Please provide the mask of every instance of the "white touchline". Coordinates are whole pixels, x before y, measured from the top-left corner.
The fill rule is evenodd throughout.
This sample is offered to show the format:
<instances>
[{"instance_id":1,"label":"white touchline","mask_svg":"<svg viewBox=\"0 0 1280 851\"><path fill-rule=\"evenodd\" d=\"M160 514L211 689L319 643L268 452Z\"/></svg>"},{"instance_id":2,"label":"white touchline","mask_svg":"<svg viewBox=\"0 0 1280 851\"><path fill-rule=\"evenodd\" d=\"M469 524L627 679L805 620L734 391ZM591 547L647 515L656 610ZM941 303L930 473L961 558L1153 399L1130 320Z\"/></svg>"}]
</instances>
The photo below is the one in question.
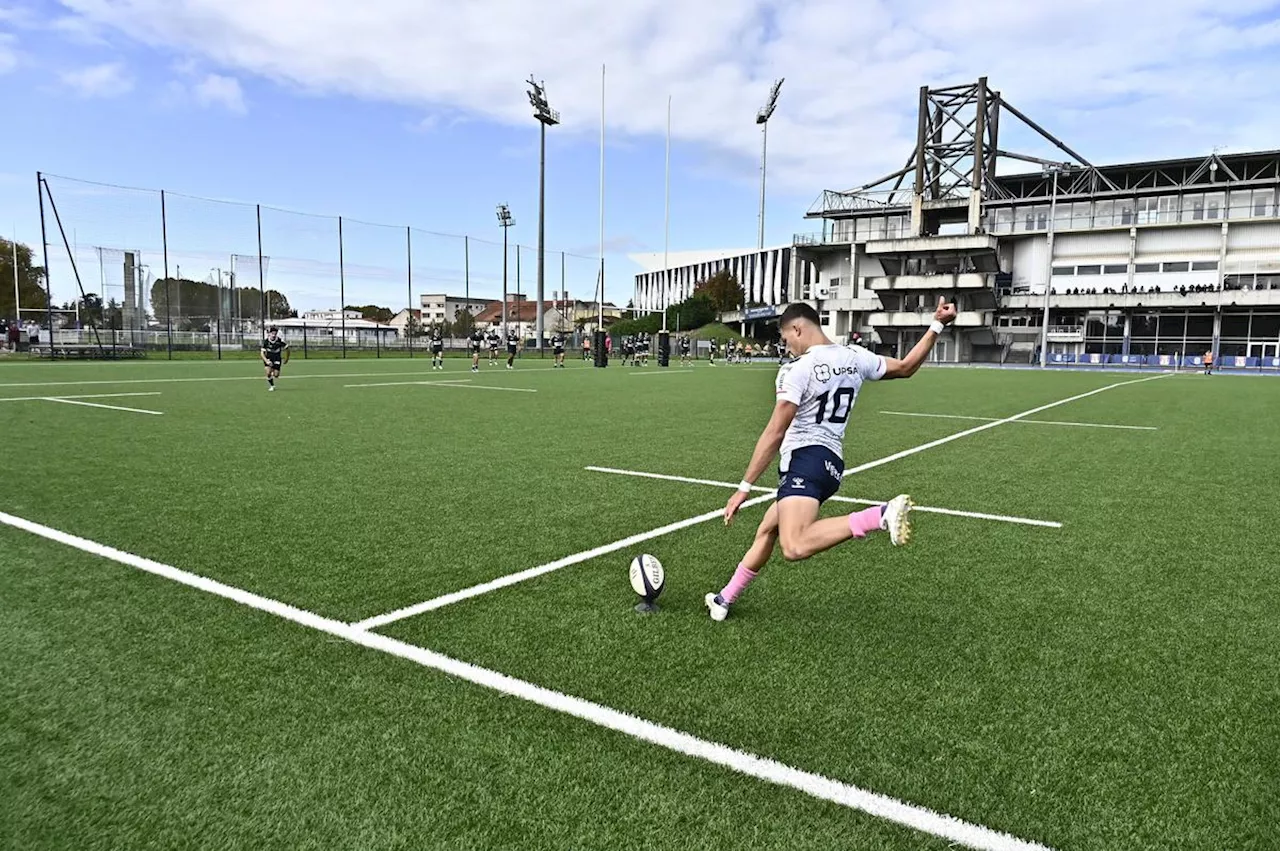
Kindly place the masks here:
<instances>
[{"instance_id":1,"label":"white touchline","mask_svg":"<svg viewBox=\"0 0 1280 851\"><path fill-rule=\"evenodd\" d=\"M1117 424L1111 424L1065 421L1017 420L1017 424L1030 424L1097 428L1127 430L1158 430L1158 427ZM994 422L999 418L943 414L881 410L880 414L910 417L947 419L989 422Z\"/></svg>"},{"instance_id":2,"label":"white touchline","mask_svg":"<svg viewBox=\"0 0 1280 851\"><path fill-rule=\"evenodd\" d=\"M1018 421L1038 413L1119 387L1171 377L1177 373L1170 372L1138 379L1115 383L1047 404L1001 419L986 423L882 458L853 467L844 471L845 476L865 471L920 452L1005 424Z\"/></svg>"},{"instance_id":3,"label":"white touchline","mask_svg":"<svg viewBox=\"0 0 1280 851\"><path fill-rule=\"evenodd\" d=\"M480 385L470 385L465 383L472 379L458 379L456 380L418 381L394 382L344 385L345 388L389 387L398 386L437 386L464 389L489 390L534 393L539 391L529 388L503 387Z\"/></svg>"},{"instance_id":4,"label":"white touchline","mask_svg":"<svg viewBox=\"0 0 1280 851\"><path fill-rule=\"evenodd\" d=\"M370 630L509 586L649 540L695 525L722 517L724 512L721 508L634 535L539 566L508 575L400 609L353 623L354 628ZM774 496L770 494L743 502L742 509L771 500Z\"/></svg>"},{"instance_id":5,"label":"white touchline","mask_svg":"<svg viewBox=\"0 0 1280 851\"><path fill-rule=\"evenodd\" d=\"M70 386L154 384L178 383L239 381L263 381L262 375L252 375L133 379L104 379L61 381L0 383L0 388L45 387ZM425 370L413 371L401 371L362 373L329 373L303 374L289 373L282 379L290 382L303 379L315 379L428 375L433 373ZM519 372L549 371L557 368L551 366L523 367ZM245 361L257 369L262 369L261 364ZM586 367L572 367L572 369L586 369Z\"/></svg>"},{"instance_id":6,"label":"white touchline","mask_svg":"<svg viewBox=\"0 0 1280 851\"><path fill-rule=\"evenodd\" d=\"M151 415L163 415L163 412L150 410L88 402L73 399L56 397L45 397L44 401L73 405L128 412Z\"/></svg>"},{"instance_id":7,"label":"white touchline","mask_svg":"<svg viewBox=\"0 0 1280 851\"><path fill-rule=\"evenodd\" d=\"M1047 846L928 809L692 735L584 699L561 693L376 633L365 631L293 606L1 512L0 522L46 539L141 570L373 650L385 653L445 674L712 764L858 811L922 832L984 851L1048 851Z\"/></svg>"},{"instance_id":8,"label":"white touchline","mask_svg":"<svg viewBox=\"0 0 1280 851\"><path fill-rule=\"evenodd\" d=\"M679 369L659 368L659 371L642 371L638 372L634 371L628 373L629 375L634 376L665 375L677 375L690 374L686 371L680 371Z\"/></svg>"},{"instance_id":9,"label":"white touchline","mask_svg":"<svg viewBox=\"0 0 1280 851\"><path fill-rule=\"evenodd\" d=\"M1054 528L1062 528L1063 523L1021 517L941 508L926 506L913 506L913 511L1039 527ZM652 479L736 489L738 484L732 482L704 479L594 466L586 466L585 470L596 472ZM837 495L830 498L831 501L863 505L883 505L886 500L871 500L847 497ZM760 486L753 486L752 491L776 494L776 489Z\"/></svg>"},{"instance_id":10,"label":"white touchline","mask_svg":"<svg viewBox=\"0 0 1280 851\"><path fill-rule=\"evenodd\" d=\"M125 397L157 396L162 394L159 390L148 392L111 393L99 394L61 395L57 398L64 399L118 398ZM41 401L45 401L50 397L42 396L33 396L29 397L20 397L0 398L0 402Z\"/></svg>"}]
</instances>

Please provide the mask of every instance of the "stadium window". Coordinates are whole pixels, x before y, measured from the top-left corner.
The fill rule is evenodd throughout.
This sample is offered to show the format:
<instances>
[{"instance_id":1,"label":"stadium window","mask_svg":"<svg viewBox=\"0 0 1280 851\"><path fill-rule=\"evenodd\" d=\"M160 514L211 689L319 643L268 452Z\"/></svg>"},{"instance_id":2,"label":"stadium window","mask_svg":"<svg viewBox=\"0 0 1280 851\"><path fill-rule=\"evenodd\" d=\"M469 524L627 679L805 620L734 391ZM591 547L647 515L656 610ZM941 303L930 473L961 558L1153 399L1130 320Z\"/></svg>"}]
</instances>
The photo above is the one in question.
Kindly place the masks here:
<instances>
[{"instance_id":1,"label":"stadium window","mask_svg":"<svg viewBox=\"0 0 1280 851\"><path fill-rule=\"evenodd\" d=\"M1205 195L1205 218L1215 220L1222 217L1223 208L1225 197L1223 193L1211 193Z\"/></svg>"},{"instance_id":2,"label":"stadium window","mask_svg":"<svg viewBox=\"0 0 1280 851\"><path fill-rule=\"evenodd\" d=\"M1252 203L1251 205L1252 196L1250 191L1246 190L1238 190L1230 193L1228 197L1228 218L1247 218L1251 215Z\"/></svg>"},{"instance_id":3,"label":"stadium window","mask_svg":"<svg viewBox=\"0 0 1280 851\"><path fill-rule=\"evenodd\" d=\"M1181 216L1181 221L1186 222L1203 220L1204 216L1204 195L1201 193L1183 195L1183 200Z\"/></svg>"},{"instance_id":4,"label":"stadium window","mask_svg":"<svg viewBox=\"0 0 1280 851\"><path fill-rule=\"evenodd\" d=\"M1220 338L1247 339L1249 335L1250 318L1248 314L1238 314L1226 313L1222 316Z\"/></svg>"},{"instance_id":5,"label":"stadium window","mask_svg":"<svg viewBox=\"0 0 1280 851\"><path fill-rule=\"evenodd\" d=\"M1130 225L1134 223L1134 216L1135 202L1131 199L1124 199L1117 202L1116 214L1121 225Z\"/></svg>"},{"instance_id":6,"label":"stadium window","mask_svg":"<svg viewBox=\"0 0 1280 851\"><path fill-rule=\"evenodd\" d=\"M1052 276L1070 276L1075 274L1075 267L1069 266L1056 266L1052 268Z\"/></svg>"},{"instance_id":7,"label":"stadium window","mask_svg":"<svg viewBox=\"0 0 1280 851\"><path fill-rule=\"evenodd\" d=\"M1272 199L1272 189L1264 189L1262 190L1255 190L1253 194L1253 215L1256 217L1264 217L1268 215L1270 211Z\"/></svg>"},{"instance_id":8,"label":"stadium window","mask_svg":"<svg viewBox=\"0 0 1280 851\"><path fill-rule=\"evenodd\" d=\"M1137 263L1135 266L1135 273L1154 273L1160 271L1160 263Z\"/></svg>"},{"instance_id":9,"label":"stadium window","mask_svg":"<svg viewBox=\"0 0 1280 851\"><path fill-rule=\"evenodd\" d=\"M1166 262L1162 264L1162 271L1166 273L1172 273L1185 272L1189 271L1190 263L1185 261L1181 261L1177 262Z\"/></svg>"},{"instance_id":10,"label":"stadium window","mask_svg":"<svg viewBox=\"0 0 1280 851\"><path fill-rule=\"evenodd\" d=\"M1101 265L1082 265L1077 267L1076 271L1077 275L1097 275L1101 274Z\"/></svg>"},{"instance_id":11,"label":"stadium window","mask_svg":"<svg viewBox=\"0 0 1280 851\"><path fill-rule=\"evenodd\" d=\"M1111 227L1114 223L1114 216L1115 202L1110 200L1096 202L1094 221L1094 227Z\"/></svg>"},{"instance_id":12,"label":"stadium window","mask_svg":"<svg viewBox=\"0 0 1280 851\"><path fill-rule=\"evenodd\" d=\"M1071 220L1069 227L1080 229L1085 229L1090 227L1091 223L1091 206L1090 202L1076 202L1071 205Z\"/></svg>"},{"instance_id":13,"label":"stadium window","mask_svg":"<svg viewBox=\"0 0 1280 851\"><path fill-rule=\"evenodd\" d=\"M1216 271L1218 268L1218 261L1195 261L1191 263L1191 271Z\"/></svg>"},{"instance_id":14,"label":"stadium window","mask_svg":"<svg viewBox=\"0 0 1280 851\"><path fill-rule=\"evenodd\" d=\"M1189 314L1187 318L1187 336L1198 338L1211 338L1213 333L1213 314Z\"/></svg>"},{"instance_id":15,"label":"stadium window","mask_svg":"<svg viewBox=\"0 0 1280 851\"><path fill-rule=\"evenodd\" d=\"M1012 208L1000 208L995 211L995 232L1000 233L1011 233L1014 229L1014 212Z\"/></svg>"},{"instance_id":16,"label":"stadium window","mask_svg":"<svg viewBox=\"0 0 1280 851\"><path fill-rule=\"evenodd\" d=\"M1137 214L1136 223L1140 225L1143 224L1154 224L1157 220L1157 215L1159 198L1147 197L1139 199L1137 207Z\"/></svg>"},{"instance_id":17,"label":"stadium window","mask_svg":"<svg viewBox=\"0 0 1280 851\"><path fill-rule=\"evenodd\" d=\"M1179 198L1175 195L1158 197L1158 221L1161 223L1174 223L1178 221L1179 205Z\"/></svg>"},{"instance_id":18,"label":"stadium window","mask_svg":"<svg viewBox=\"0 0 1280 851\"><path fill-rule=\"evenodd\" d=\"M1108 264L1103 266L1103 272L1106 274L1126 274L1128 270L1127 264Z\"/></svg>"}]
</instances>

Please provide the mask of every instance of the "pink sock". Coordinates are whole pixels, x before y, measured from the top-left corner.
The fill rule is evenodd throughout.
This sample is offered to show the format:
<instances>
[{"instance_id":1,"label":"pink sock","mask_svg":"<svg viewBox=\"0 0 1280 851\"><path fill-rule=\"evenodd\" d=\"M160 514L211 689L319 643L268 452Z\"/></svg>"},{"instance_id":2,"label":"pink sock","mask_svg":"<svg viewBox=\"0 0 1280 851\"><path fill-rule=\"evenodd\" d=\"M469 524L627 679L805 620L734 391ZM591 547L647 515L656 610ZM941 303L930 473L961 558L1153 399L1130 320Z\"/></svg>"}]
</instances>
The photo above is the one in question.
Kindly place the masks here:
<instances>
[{"instance_id":1,"label":"pink sock","mask_svg":"<svg viewBox=\"0 0 1280 851\"><path fill-rule=\"evenodd\" d=\"M864 538L868 532L880 530L882 521L882 506L875 506L849 514L849 525L854 538Z\"/></svg>"},{"instance_id":2,"label":"pink sock","mask_svg":"<svg viewBox=\"0 0 1280 851\"><path fill-rule=\"evenodd\" d=\"M745 589L749 583L757 577L758 573L748 569L740 563L737 567L731 580L722 590L720 595L726 603L733 603Z\"/></svg>"}]
</instances>

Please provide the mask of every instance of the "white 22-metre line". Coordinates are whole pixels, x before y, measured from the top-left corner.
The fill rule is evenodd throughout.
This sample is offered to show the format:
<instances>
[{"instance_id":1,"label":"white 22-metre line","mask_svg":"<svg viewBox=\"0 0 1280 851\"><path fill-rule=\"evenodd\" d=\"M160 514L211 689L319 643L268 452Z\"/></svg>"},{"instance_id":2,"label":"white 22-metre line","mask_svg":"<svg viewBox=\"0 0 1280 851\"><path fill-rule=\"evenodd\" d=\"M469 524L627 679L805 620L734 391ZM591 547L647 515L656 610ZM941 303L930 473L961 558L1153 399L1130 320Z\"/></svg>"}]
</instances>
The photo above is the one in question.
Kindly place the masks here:
<instances>
[{"instance_id":1,"label":"white 22-metre line","mask_svg":"<svg viewBox=\"0 0 1280 851\"><path fill-rule=\"evenodd\" d=\"M524 681L376 633L370 632L222 583L1 512L0 522L46 539L162 577L367 648L392 655L466 681L716 765L923 832L984 851L1048 851L1046 846L800 769L688 734L611 708Z\"/></svg>"}]
</instances>

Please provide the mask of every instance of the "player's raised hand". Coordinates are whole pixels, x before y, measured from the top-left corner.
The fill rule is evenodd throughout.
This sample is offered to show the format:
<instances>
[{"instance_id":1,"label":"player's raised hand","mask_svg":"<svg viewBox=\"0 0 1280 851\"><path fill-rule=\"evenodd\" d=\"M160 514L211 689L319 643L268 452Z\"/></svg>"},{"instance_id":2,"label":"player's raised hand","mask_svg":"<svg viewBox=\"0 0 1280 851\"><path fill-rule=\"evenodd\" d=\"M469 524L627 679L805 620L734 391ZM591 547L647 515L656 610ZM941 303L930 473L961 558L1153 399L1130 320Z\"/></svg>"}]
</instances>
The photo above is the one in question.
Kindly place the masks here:
<instances>
[{"instance_id":1,"label":"player's raised hand","mask_svg":"<svg viewBox=\"0 0 1280 851\"><path fill-rule=\"evenodd\" d=\"M938 305L934 314L934 319L946 325L950 324L956 319L957 313L956 305L953 303L947 303L944 297L940 295Z\"/></svg>"},{"instance_id":2,"label":"player's raised hand","mask_svg":"<svg viewBox=\"0 0 1280 851\"><path fill-rule=\"evenodd\" d=\"M726 526L730 525L734 517L742 504L747 498L749 493L741 491L735 491L728 501L724 511L724 522Z\"/></svg>"}]
</instances>

